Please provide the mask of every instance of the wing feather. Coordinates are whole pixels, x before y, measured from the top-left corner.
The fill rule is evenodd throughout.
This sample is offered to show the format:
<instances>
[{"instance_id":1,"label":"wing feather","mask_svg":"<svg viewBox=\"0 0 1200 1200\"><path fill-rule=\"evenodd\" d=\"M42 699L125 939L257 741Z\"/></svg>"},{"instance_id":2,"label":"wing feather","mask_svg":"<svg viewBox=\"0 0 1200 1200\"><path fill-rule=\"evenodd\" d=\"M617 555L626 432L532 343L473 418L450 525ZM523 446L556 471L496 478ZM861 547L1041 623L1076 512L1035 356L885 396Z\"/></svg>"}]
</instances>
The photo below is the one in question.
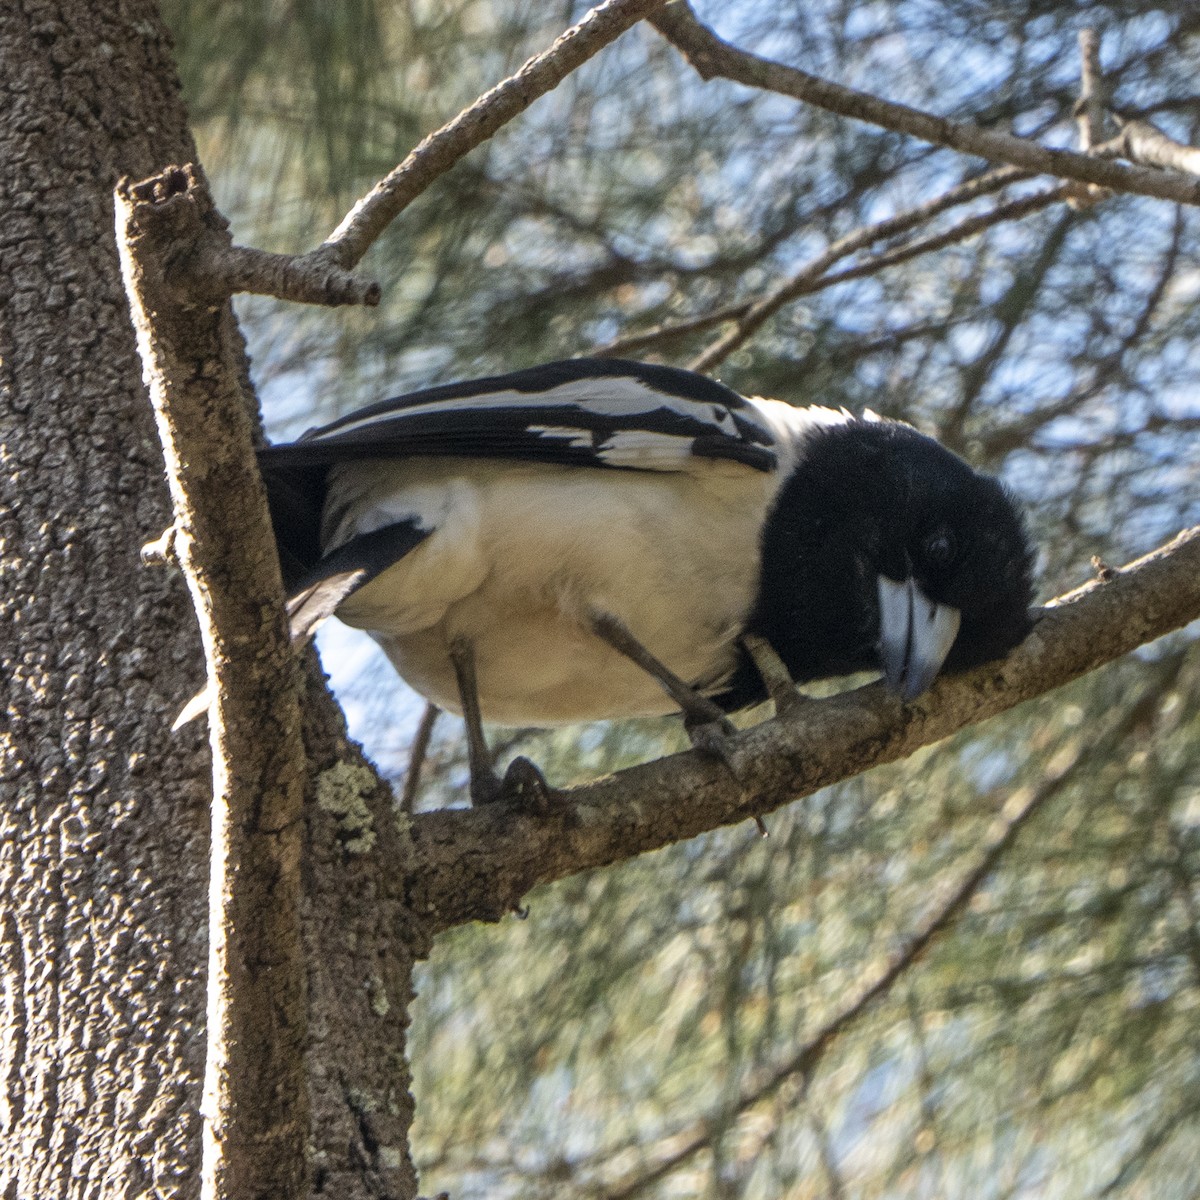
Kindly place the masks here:
<instances>
[{"instance_id":1,"label":"wing feather","mask_svg":"<svg viewBox=\"0 0 1200 1200\"><path fill-rule=\"evenodd\" d=\"M753 403L718 382L678 368L611 359L571 359L505 375L435 387L377 403L307 433L296 443L259 452L265 468L318 466L354 459L441 456L498 457L573 465L657 471L682 471L697 459L725 458L768 473L776 467L775 436Z\"/></svg>"}]
</instances>

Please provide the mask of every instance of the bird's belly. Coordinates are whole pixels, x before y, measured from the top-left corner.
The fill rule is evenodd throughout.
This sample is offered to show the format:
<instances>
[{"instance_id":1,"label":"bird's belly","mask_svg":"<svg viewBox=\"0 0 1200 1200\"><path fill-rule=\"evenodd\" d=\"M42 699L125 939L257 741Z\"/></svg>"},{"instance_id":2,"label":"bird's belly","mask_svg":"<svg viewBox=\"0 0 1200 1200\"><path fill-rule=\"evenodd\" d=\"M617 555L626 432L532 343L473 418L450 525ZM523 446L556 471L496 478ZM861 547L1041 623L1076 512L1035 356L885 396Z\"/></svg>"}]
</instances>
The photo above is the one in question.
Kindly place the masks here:
<instances>
[{"instance_id":1,"label":"bird's belly","mask_svg":"<svg viewBox=\"0 0 1200 1200\"><path fill-rule=\"evenodd\" d=\"M770 487L758 472L723 471L720 463L703 478L628 473L616 488L603 472L547 470L526 466L472 464L470 483L456 482L454 499L437 513L436 531L419 547L357 594L339 615L372 633L404 680L441 707L462 711L448 646L462 638L473 645L483 719L498 724L546 726L591 720L658 715L678 710L657 681L599 638L590 630L590 613L616 616L645 647L683 680L712 689L732 670L737 656L737 638L755 596L758 576L758 518ZM758 503L747 503L746 487Z\"/></svg>"},{"instance_id":2,"label":"bird's belly","mask_svg":"<svg viewBox=\"0 0 1200 1200\"><path fill-rule=\"evenodd\" d=\"M663 715L678 709L655 679L578 625L546 613L539 618L499 632L481 631L473 638L481 711L485 721L502 725L547 727L587 721ZM443 629L405 637L375 636L398 671L415 689L441 707L460 714L461 705L454 673L446 648L449 640ZM659 647L662 659L673 662L685 678L705 679L726 674L732 666L732 654L724 647L702 659L689 647Z\"/></svg>"}]
</instances>

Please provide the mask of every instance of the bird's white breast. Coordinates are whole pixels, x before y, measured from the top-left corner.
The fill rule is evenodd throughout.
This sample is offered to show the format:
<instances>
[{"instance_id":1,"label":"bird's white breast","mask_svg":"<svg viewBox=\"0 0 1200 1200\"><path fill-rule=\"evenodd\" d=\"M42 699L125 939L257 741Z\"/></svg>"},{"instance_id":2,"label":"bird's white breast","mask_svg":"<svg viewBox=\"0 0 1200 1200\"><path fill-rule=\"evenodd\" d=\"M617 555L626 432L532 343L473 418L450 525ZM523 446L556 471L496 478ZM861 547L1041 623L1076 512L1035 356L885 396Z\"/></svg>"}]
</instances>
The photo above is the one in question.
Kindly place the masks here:
<instances>
[{"instance_id":1,"label":"bird's white breast","mask_svg":"<svg viewBox=\"0 0 1200 1200\"><path fill-rule=\"evenodd\" d=\"M695 461L687 472L615 471L496 461L438 459L354 464L331 475L331 509L340 519L324 533L327 550L353 536L414 515L434 531L420 546L350 598L337 613L349 624L371 631L404 679L433 702L457 712L460 706L446 647L457 638L471 639L475 649L484 720L513 725L555 725L587 720L660 714L676 710L657 682L589 632L588 613L599 610L618 617L647 648L684 679L712 688L733 666L737 635L754 600L758 576L760 526L779 482L776 476L726 461Z\"/></svg>"}]
</instances>

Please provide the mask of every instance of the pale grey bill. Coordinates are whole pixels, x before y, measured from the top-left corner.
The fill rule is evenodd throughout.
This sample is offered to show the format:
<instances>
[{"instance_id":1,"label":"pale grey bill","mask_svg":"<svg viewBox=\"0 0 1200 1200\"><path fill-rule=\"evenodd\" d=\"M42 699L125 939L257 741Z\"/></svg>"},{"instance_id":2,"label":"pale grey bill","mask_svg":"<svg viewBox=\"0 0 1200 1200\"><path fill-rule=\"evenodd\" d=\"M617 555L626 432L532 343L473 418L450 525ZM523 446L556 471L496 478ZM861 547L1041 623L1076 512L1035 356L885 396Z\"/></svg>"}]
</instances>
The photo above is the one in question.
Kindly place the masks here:
<instances>
[{"instance_id":1,"label":"pale grey bill","mask_svg":"<svg viewBox=\"0 0 1200 1200\"><path fill-rule=\"evenodd\" d=\"M887 685L908 701L915 699L932 684L956 638L961 620L960 610L951 606L938 604L929 599L912 578L899 583L880 574L877 580L880 615L879 652Z\"/></svg>"}]
</instances>

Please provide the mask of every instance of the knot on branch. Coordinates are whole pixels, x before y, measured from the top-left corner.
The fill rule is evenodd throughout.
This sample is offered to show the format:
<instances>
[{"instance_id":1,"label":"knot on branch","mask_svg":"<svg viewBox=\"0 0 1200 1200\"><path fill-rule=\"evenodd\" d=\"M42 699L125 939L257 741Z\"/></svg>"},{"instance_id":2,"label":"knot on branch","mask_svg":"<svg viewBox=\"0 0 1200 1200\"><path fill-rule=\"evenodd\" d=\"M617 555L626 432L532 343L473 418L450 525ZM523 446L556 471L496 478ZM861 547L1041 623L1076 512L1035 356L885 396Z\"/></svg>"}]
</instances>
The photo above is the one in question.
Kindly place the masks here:
<instances>
[{"instance_id":1,"label":"knot on branch","mask_svg":"<svg viewBox=\"0 0 1200 1200\"><path fill-rule=\"evenodd\" d=\"M124 216L124 237L136 250L135 257L145 270L147 263L160 263L160 283L182 307L223 302L232 293L215 273L198 265L229 249L232 243L227 223L216 209L201 168L193 163L169 166L158 174L136 181L124 177L117 185L118 213Z\"/></svg>"},{"instance_id":2,"label":"knot on branch","mask_svg":"<svg viewBox=\"0 0 1200 1200\"><path fill-rule=\"evenodd\" d=\"M117 187L119 210L124 209L126 227L123 234L153 252L151 257L163 265L161 282L181 306L221 304L237 292L263 294L297 302L333 306L349 304L378 305L382 293L378 282L361 278L341 266L323 249L306 255L284 255L233 245L228 223L216 208L203 172L197 164L174 165L140 182L122 178Z\"/></svg>"}]
</instances>

